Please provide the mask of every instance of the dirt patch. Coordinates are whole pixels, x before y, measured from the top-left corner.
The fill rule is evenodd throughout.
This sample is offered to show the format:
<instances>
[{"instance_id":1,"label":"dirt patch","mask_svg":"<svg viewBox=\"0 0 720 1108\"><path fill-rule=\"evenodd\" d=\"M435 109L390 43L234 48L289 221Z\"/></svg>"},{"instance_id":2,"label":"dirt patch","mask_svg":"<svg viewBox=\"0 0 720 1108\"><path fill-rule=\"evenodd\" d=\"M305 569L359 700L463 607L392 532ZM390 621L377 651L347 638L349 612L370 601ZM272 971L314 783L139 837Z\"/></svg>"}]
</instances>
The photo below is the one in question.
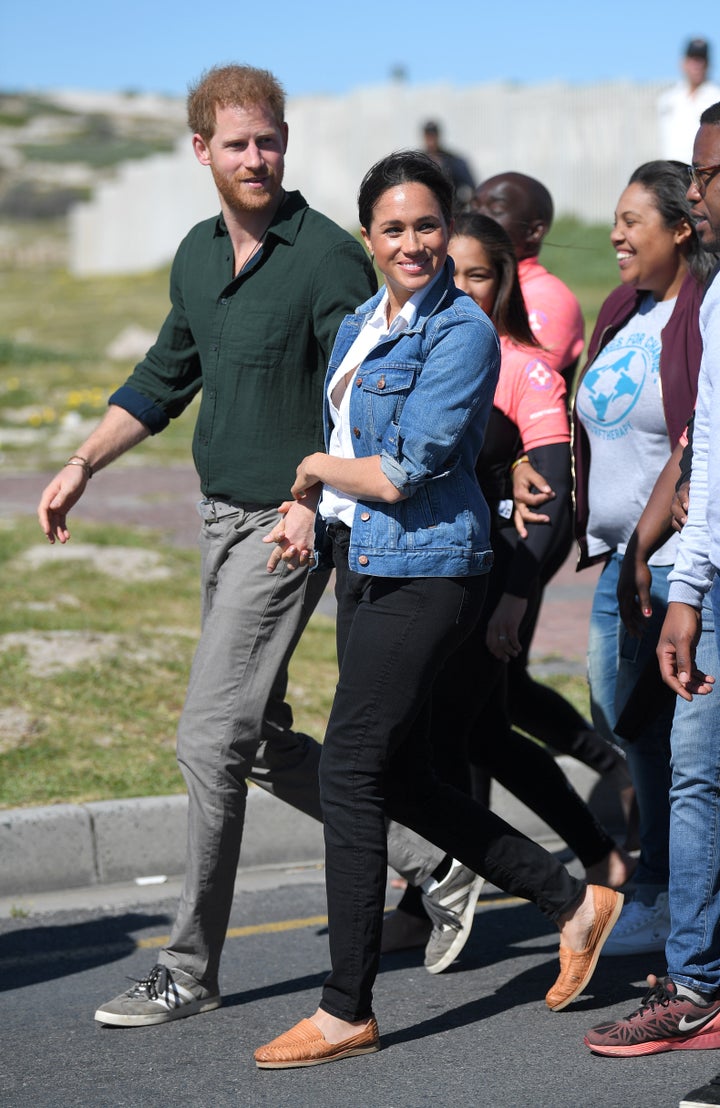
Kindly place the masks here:
<instances>
[{"instance_id":1,"label":"dirt patch","mask_svg":"<svg viewBox=\"0 0 720 1108\"><path fill-rule=\"evenodd\" d=\"M86 543L73 544L69 543L61 549L49 545L37 545L26 550L17 564L34 569L61 559L90 562L96 570L126 581L145 581L166 579L171 575L171 571L160 554L154 551L142 548L110 546Z\"/></svg>"},{"instance_id":2,"label":"dirt patch","mask_svg":"<svg viewBox=\"0 0 720 1108\"><path fill-rule=\"evenodd\" d=\"M0 637L0 651L21 647L26 651L29 668L33 676L42 677L55 675L69 669L81 668L117 652L121 641L121 636L114 634L68 631L47 632L13 632Z\"/></svg>"},{"instance_id":3,"label":"dirt patch","mask_svg":"<svg viewBox=\"0 0 720 1108\"><path fill-rule=\"evenodd\" d=\"M6 753L11 750L16 749L38 732L38 721L29 713L17 708L5 708L0 710L0 754Z\"/></svg>"}]
</instances>

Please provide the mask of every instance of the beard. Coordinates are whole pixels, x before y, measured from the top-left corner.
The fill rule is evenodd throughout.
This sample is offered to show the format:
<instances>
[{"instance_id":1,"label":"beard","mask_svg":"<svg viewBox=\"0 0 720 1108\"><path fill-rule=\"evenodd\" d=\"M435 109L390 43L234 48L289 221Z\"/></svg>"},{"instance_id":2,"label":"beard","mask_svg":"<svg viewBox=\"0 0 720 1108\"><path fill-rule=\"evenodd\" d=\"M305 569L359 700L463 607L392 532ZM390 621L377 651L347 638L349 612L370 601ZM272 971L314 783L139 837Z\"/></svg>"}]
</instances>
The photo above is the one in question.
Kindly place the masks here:
<instances>
[{"instance_id":1,"label":"beard","mask_svg":"<svg viewBox=\"0 0 720 1108\"><path fill-rule=\"evenodd\" d=\"M282 173L278 174L272 168L268 169L263 179L264 183L262 190L253 190L245 187L244 182L256 179L251 177L228 177L223 175L211 163L211 170L216 187L221 197L232 210L238 212L261 212L271 207L276 201L281 191L282 185Z\"/></svg>"}]
</instances>

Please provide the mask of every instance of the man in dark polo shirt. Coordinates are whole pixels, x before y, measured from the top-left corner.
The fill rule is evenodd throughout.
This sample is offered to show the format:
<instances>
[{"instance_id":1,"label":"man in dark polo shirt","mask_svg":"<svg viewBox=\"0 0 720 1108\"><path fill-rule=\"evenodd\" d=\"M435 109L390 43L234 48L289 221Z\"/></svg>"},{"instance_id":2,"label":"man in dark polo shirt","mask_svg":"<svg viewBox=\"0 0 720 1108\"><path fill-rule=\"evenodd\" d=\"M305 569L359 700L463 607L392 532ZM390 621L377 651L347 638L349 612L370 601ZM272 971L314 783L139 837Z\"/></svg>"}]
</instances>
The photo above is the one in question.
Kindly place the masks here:
<instances>
[{"instance_id":1,"label":"man in dark polo shirt","mask_svg":"<svg viewBox=\"0 0 720 1108\"><path fill-rule=\"evenodd\" d=\"M195 226L178 248L171 272L171 309L154 346L112 397L104 419L42 493L37 515L50 542L69 540L66 518L91 476L150 435L161 431L202 391L192 450L201 486L202 629L178 732L177 756L189 791L188 849L184 889L170 942L147 977L96 1011L96 1020L127 1027L163 1022L219 1007L218 967L230 911L242 834L248 778L319 820L318 773L319 745L291 729L291 711L284 701L289 657L327 581L326 573L306 574L311 555L298 550L298 569L269 574L266 568L270 549L261 540L281 521L276 507L288 498L298 460L323 446L321 392L326 367L340 319L376 291L374 272L360 244L308 205L299 192L284 192L283 176L287 134L283 89L270 73L243 65L210 69L188 93L188 120L197 159L212 170L222 214ZM283 520L288 543L302 528L304 507L298 503Z\"/></svg>"}]
</instances>

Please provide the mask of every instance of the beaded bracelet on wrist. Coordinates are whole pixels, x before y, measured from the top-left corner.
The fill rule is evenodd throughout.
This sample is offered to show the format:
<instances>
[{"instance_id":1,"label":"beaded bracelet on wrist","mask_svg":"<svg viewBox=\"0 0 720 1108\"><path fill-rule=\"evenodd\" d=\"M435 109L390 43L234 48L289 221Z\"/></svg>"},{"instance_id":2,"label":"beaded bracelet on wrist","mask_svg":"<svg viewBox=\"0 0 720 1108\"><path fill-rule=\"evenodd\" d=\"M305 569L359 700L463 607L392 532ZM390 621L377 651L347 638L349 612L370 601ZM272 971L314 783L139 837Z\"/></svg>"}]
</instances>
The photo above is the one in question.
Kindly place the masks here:
<instances>
[{"instance_id":1,"label":"beaded bracelet on wrist","mask_svg":"<svg viewBox=\"0 0 720 1108\"><path fill-rule=\"evenodd\" d=\"M94 471L92 466L87 459L79 455L74 455L66 461L65 466L72 465L76 465L82 467L88 479L91 479Z\"/></svg>"}]
</instances>

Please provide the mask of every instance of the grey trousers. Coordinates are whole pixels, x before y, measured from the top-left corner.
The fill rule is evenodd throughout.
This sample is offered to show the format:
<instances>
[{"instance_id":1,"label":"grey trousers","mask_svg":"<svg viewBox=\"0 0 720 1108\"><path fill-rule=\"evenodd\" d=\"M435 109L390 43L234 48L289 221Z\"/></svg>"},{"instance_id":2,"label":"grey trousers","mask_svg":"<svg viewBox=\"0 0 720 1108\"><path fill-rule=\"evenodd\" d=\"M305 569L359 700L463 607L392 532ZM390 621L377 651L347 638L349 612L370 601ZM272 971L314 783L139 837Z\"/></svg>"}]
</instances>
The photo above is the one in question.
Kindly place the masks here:
<instances>
[{"instance_id":1,"label":"grey trousers","mask_svg":"<svg viewBox=\"0 0 720 1108\"><path fill-rule=\"evenodd\" d=\"M265 568L271 548L261 541L280 518L275 510L253 505L235 506L216 503L201 529L202 632L192 666L185 704L178 727L177 756L189 793L188 835L185 878L176 920L166 949L159 955L162 964L185 971L214 992L218 991L218 969L231 908L243 830L248 780L320 821L318 768L321 746L310 737L294 730L291 708L285 701L288 664L293 651L328 582L328 572L279 569L270 575ZM429 876L445 854L405 827L391 822L388 829L389 864L417 885Z\"/></svg>"},{"instance_id":2,"label":"grey trousers","mask_svg":"<svg viewBox=\"0 0 720 1108\"><path fill-rule=\"evenodd\" d=\"M178 727L177 756L189 793L188 837L185 878L178 913L168 944L160 959L165 965L185 971L214 992L218 987L218 967L228 923L241 844L248 779L313 817L320 820L318 777L320 745L308 736L293 730L292 710L285 701L288 663L302 632L328 582L328 572L280 569L270 575L265 567L272 548L261 541L279 519L276 510L250 505L239 507L217 503L201 530L202 631L192 666L185 704Z\"/></svg>"}]
</instances>

